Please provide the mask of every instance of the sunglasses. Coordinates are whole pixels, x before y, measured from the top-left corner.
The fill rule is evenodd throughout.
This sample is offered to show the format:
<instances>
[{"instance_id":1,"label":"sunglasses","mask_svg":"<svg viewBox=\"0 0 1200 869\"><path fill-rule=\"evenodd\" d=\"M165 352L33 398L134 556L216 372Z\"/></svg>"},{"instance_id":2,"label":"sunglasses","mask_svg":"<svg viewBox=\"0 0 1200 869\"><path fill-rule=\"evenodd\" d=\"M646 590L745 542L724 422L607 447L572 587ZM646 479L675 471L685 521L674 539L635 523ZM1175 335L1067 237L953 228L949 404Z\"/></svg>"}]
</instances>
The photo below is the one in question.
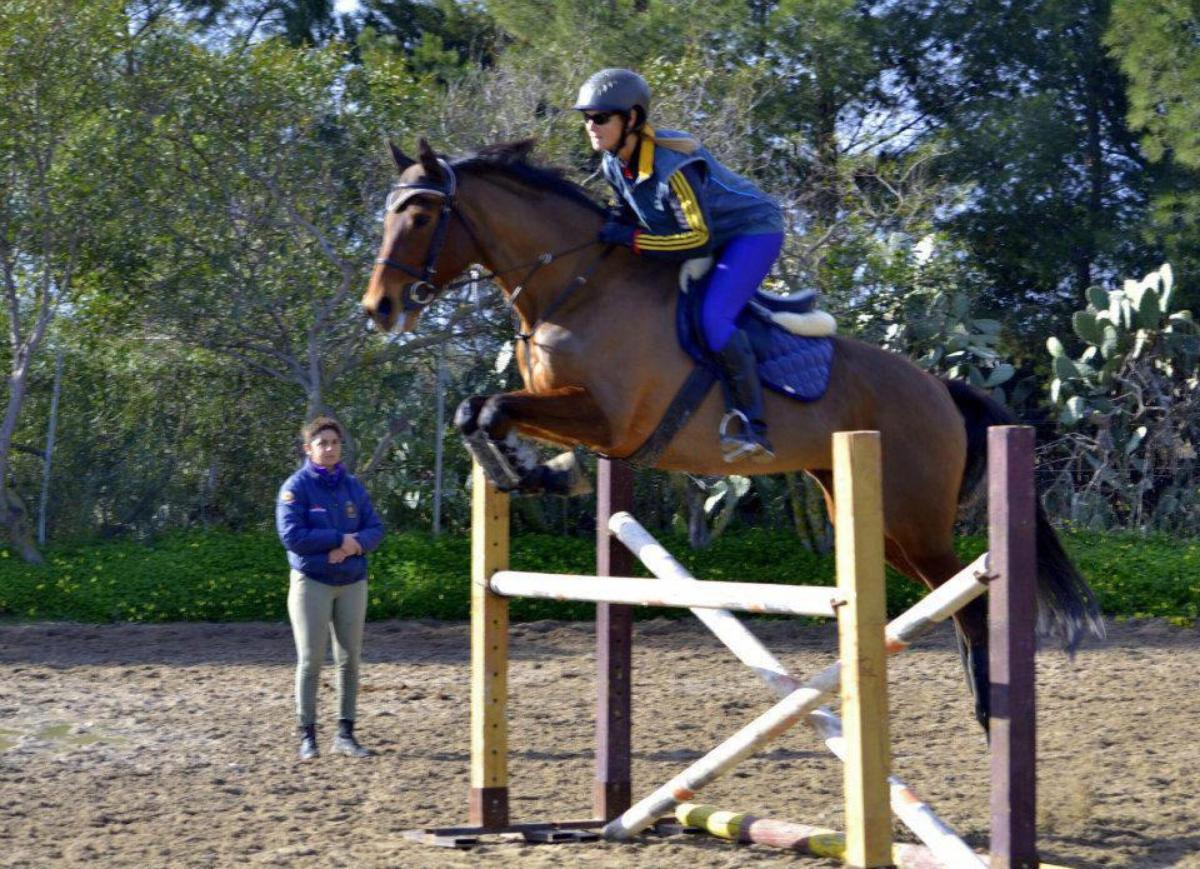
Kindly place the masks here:
<instances>
[{"instance_id":1,"label":"sunglasses","mask_svg":"<svg viewBox=\"0 0 1200 869\"><path fill-rule=\"evenodd\" d=\"M599 126L607 124L612 117L618 113L614 112L598 112L594 113L584 113L583 116L585 123L589 122Z\"/></svg>"}]
</instances>

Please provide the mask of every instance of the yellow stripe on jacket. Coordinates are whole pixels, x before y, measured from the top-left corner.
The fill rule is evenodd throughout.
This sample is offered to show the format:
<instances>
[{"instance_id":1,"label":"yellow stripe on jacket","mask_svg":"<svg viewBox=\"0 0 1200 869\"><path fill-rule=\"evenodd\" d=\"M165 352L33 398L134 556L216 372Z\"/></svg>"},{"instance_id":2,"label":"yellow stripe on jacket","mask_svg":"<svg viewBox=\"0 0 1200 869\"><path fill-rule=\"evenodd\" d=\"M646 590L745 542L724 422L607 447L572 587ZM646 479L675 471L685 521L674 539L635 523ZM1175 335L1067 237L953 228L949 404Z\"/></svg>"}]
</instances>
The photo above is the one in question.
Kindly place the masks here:
<instances>
[{"instance_id":1,"label":"yellow stripe on jacket","mask_svg":"<svg viewBox=\"0 0 1200 869\"><path fill-rule=\"evenodd\" d=\"M671 188L679 202L688 229L684 232L667 235L654 235L643 232L638 233L636 240L637 249L648 251L676 251L702 247L709 243L710 234L694 191L681 170L673 173L669 181Z\"/></svg>"}]
</instances>

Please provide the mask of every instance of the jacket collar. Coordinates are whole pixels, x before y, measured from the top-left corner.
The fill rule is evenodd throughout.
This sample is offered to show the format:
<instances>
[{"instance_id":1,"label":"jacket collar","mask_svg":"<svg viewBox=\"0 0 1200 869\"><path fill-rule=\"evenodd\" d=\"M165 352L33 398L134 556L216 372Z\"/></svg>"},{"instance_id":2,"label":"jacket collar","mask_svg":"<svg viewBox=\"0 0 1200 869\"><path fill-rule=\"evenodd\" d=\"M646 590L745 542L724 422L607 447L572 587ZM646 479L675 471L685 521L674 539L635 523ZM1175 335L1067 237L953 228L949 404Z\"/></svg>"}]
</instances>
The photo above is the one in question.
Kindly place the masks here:
<instances>
[{"instance_id":1,"label":"jacket collar","mask_svg":"<svg viewBox=\"0 0 1200 869\"><path fill-rule=\"evenodd\" d=\"M650 177L654 170L655 148L655 135L654 130L647 122L643 128L638 154L638 163L637 174L634 184L639 184Z\"/></svg>"},{"instance_id":2,"label":"jacket collar","mask_svg":"<svg viewBox=\"0 0 1200 869\"><path fill-rule=\"evenodd\" d=\"M317 465L306 457L304 469L308 476L319 484L327 488L336 488L345 476L345 468L341 462L333 470L327 470Z\"/></svg>"}]
</instances>

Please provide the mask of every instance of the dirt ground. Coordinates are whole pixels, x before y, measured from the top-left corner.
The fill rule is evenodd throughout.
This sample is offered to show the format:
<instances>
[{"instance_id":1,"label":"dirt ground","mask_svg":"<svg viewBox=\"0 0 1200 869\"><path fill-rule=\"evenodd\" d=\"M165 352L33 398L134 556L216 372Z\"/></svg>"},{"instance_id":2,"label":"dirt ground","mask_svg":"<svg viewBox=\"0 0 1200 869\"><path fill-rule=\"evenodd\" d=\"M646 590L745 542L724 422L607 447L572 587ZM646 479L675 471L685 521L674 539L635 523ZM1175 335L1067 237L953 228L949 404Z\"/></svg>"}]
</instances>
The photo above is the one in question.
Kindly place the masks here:
<instances>
[{"instance_id":1,"label":"dirt ground","mask_svg":"<svg viewBox=\"0 0 1200 869\"><path fill-rule=\"evenodd\" d=\"M293 761L291 638L284 624L0 625L0 865L226 866L250 863L307 867L358 866L572 865L722 867L827 863L757 846L747 847L699 836L643 839L635 844L529 845L495 841L468 853L417 845L401 836L410 827L465 823L468 782L469 653L466 624L385 622L368 624L359 732L378 755L362 762L326 754L308 765ZM1150 621L1110 625L1110 639L1070 660L1056 651L1039 655L1039 821L1043 861L1079 867L1200 867L1200 679L1200 631ZM587 817L590 813L593 748L593 640L590 624L540 622L514 626L510 676L512 813L515 821ZM634 798L649 792L769 706L772 698L695 621L654 620L636 625ZM977 849L987 845L988 781L986 745L973 719L950 631L944 628L895 660L890 671L895 770ZM840 828L841 767L802 726L701 793L699 800L742 811ZM752 625L767 645L797 674L813 673L833 659L835 629L772 621ZM332 667L322 691L322 709L333 719ZM331 720L320 731L325 746L333 735Z\"/></svg>"}]
</instances>

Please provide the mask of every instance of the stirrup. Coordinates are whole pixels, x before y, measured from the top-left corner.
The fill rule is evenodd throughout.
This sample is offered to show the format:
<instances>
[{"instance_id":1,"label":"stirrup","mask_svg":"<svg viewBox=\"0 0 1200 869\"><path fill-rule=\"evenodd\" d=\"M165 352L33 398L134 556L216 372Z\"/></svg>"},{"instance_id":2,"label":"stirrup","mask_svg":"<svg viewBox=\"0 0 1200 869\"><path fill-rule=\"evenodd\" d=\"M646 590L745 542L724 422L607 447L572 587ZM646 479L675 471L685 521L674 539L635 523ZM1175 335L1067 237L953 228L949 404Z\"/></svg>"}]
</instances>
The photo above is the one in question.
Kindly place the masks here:
<instances>
[{"instance_id":1,"label":"stirrup","mask_svg":"<svg viewBox=\"0 0 1200 869\"><path fill-rule=\"evenodd\" d=\"M757 463L767 463L775 459L775 454L767 444L759 440L749 419L743 411L735 408L728 411L723 417L718 430L719 442L723 458L726 463L734 463L747 457ZM729 426L734 419L739 420L741 432L737 434L729 433Z\"/></svg>"}]
</instances>

